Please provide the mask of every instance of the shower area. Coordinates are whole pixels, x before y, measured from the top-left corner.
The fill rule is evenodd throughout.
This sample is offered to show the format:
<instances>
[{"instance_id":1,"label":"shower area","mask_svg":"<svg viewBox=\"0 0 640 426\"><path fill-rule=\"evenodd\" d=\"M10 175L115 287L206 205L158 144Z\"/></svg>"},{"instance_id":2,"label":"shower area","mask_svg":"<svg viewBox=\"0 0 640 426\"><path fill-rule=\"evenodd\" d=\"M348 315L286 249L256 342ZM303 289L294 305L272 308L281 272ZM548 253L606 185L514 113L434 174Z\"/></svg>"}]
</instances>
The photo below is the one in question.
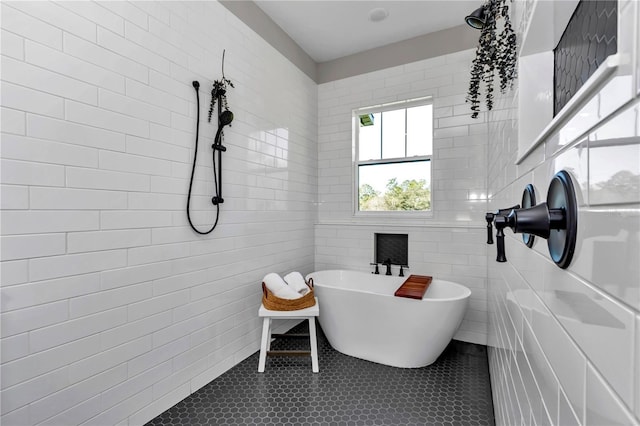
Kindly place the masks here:
<instances>
[{"instance_id":1,"label":"shower area","mask_svg":"<svg viewBox=\"0 0 640 426\"><path fill-rule=\"evenodd\" d=\"M468 3L472 29L459 16L457 26L421 36L408 44L383 46L366 54L322 62L305 59L259 25L267 16L252 2L203 1L167 2L1 2L1 107L0 422L4 425L129 425L179 423L173 413L189 410L200 389L225 398L211 399L211 410L247 409L273 391L270 372L294 371L277 384L308 389L296 402L327 407L304 414L309 422L403 423L436 421L472 424L632 425L640 422L640 89L640 3L630 0L597 2L518 0L507 2L516 43L517 77L505 94L496 89L488 110L482 88L474 111L467 101L485 3ZM437 370L412 372L372 363L365 368L321 342L319 379L309 369L275 363L258 379L253 361L260 342L260 281L268 272L342 270L376 273L419 274L462 284L472 291L465 315ZM430 166L430 206L422 215L362 215L355 211L353 111L427 98L431 115L432 152L421 157ZM545 200L559 224L568 216L548 200L550 182L566 173L575 188L576 232L572 255L558 266L543 237L525 238L506 224L515 204L539 209ZM466 386L487 399L474 407L494 415L449 419L450 413L407 408L402 399L424 397L440 408L448 403L428 389ZM480 378L460 364L460 353L490 372ZM389 235L401 249L375 249ZM339 389L355 383L359 386L352 401ZM359 418L345 418L333 408L346 401L343 408ZM377 11L372 26L394 17ZM487 221L491 221L494 244L487 244ZM261 407L264 418L276 416L270 407ZM379 382L381 393L366 384Z\"/></svg>"}]
</instances>

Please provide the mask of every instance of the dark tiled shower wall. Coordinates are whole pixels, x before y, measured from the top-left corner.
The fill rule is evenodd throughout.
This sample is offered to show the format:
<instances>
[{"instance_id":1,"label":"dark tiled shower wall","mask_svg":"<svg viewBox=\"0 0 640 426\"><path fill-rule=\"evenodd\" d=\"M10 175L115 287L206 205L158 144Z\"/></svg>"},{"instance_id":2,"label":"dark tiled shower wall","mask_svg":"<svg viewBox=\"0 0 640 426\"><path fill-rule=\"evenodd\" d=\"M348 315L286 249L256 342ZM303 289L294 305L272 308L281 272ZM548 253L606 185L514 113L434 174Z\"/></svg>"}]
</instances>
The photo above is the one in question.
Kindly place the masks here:
<instances>
[{"instance_id":1,"label":"dark tiled shower wall","mask_svg":"<svg viewBox=\"0 0 640 426\"><path fill-rule=\"evenodd\" d=\"M591 1L581 0L573 14L554 52L554 117L575 94L608 56L617 53L617 0L599 1Z\"/></svg>"}]
</instances>

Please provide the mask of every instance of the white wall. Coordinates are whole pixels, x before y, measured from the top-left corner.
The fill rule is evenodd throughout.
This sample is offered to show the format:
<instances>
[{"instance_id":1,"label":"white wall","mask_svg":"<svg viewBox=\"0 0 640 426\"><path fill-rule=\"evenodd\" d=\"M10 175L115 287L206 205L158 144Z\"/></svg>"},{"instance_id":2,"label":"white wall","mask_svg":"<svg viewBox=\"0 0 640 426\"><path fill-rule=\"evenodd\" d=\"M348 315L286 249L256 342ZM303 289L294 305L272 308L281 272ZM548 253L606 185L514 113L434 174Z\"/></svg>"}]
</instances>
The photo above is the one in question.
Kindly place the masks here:
<instances>
[{"instance_id":1,"label":"white wall","mask_svg":"<svg viewBox=\"0 0 640 426\"><path fill-rule=\"evenodd\" d=\"M316 86L312 81L216 2L77 2L54 3L2 2L1 291L1 424L143 424L258 349L259 330L255 311L259 302L259 281L266 272L334 268L370 270L374 232L409 233L411 273L428 274L466 284L473 292L470 308L456 339L485 344L487 337L487 299L490 307L489 344L495 406L498 424L629 424L640 419L639 202L632 187L622 185L622 191L596 192L594 186L613 175L606 167L638 158L640 55L635 45L635 66L622 88L632 86L635 99L580 137L568 140L566 125L517 166L518 93L502 99L493 113L472 121L464 101L473 51L461 52ZM423 95L435 96L433 219L407 221L354 219L352 212L351 109ZM507 230L507 264L494 263L494 245L487 251L483 218L487 206L481 194L490 194L491 210L518 202L525 184L533 182L541 200L555 171L571 167L581 185L579 245L572 266L564 272L550 262L544 240L528 250ZM210 83L220 77L221 51L227 49L226 75L237 84L228 96L237 121L225 132L224 203L219 227L208 237L198 237L188 228L184 211L193 146L196 107L191 80L200 80L202 116L208 109ZM203 227L211 221L209 147L215 128L203 122L194 200L196 221ZM640 4L624 0L619 10L626 23L623 51L637 39ZM596 141L630 137L625 147L596 147ZM514 3L527 24L534 1ZM557 302L557 291L576 294L567 300L573 311ZM585 316L583 302L601 316Z\"/></svg>"},{"instance_id":2,"label":"white wall","mask_svg":"<svg viewBox=\"0 0 640 426\"><path fill-rule=\"evenodd\" d=\"M483 219L486 208L486 149L487 126L484 113L475 120L470 118L469 105L465 103L470 66L475 50L467 50L319 85L318 134L318 222L316 226L316 269L342 268L369 271L374 270L368 264L374 260L374 233L406 233L409 237L409 273L432 275L438 278L460 282L472 290L471 304L456 339L486 344L486 233ZM434 96L434 147L432 172L432 218L422 220L354 217L353 198L352 134L351 121L352 109L424 96Z\"/></svg>"},{"instance_id":3,"label":"white wall","mask_svg":"<svg viewBox=\"0 0 640 426\"><path fill-rule=\"evenodd\" d=\"M516 91L498 102L496 110L490 114L488 185L491 211L520 201L525 185L532 183L536 189L538 202L545 201L550 180L560 170L569 170L576 183L579 203L578 239L572 264L564 271L550 260L546 241L538 238L532 249L528 249L518 235L506 230L506 263L493 262L495 252L489 254L489 356L497 425L597 425L638 424L640 420L640 271L637 266L640 255L640 194L637 181L640 170L640 106L637 83L638 67L633 65L638 55L638 24L640 20L640 4L633 1L619 1L618 52L628 58L608 80L517 166L516 161L524 152L518 152L518 126L529 118L518 109L518 97L524 94ZM535 7L545 2L515 2L521 41ZM635 174L636 183L631 179L612 179L618 172Z\"/></svg>"},{"instance_id":4,"label":"white wall","mask_svg":"<svg viewBox=\"0 0 640 426\"><path fill-rule=\"evenodd\" d=\"M314 233L317 157L317 85L217 2L2 2L2 201L1 342L2 424L143 424L257 350L260 332L256 312L260 299L260 280L267 272L312 271L314 266ZM225 130L223 203L219 227L207 237L197 236L188 226L184 210L194 144L196 104L192 80L200 80L202 126L193 202L195 219L202 229L212 222L210 147L216 126L205 124L212 80L220 78L221 50L226 49L225 73L237 86L229 91L229 104L236 117L232 127Z\"/></svg>"}]
</instances>

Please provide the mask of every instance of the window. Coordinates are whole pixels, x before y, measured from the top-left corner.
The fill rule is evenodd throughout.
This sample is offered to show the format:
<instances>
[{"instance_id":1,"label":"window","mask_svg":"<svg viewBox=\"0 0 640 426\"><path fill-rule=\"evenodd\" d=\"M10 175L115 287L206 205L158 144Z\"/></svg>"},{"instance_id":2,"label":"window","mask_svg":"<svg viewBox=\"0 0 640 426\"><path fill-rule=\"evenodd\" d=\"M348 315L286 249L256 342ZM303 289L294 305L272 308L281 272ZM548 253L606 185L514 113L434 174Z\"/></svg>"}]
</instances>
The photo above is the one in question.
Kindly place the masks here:
<instances>
[{"instance_id":1,"label":"window","mask_svg":"<svg viewBox=\"0 0 640 426\"><path fill-rule=\"evenodd\" d=\"M433 150L433 110L431 97L360 109L353 111L354 140L355 212L429 212L431 208L431 158Z\"/></svg>"}]
</instances>

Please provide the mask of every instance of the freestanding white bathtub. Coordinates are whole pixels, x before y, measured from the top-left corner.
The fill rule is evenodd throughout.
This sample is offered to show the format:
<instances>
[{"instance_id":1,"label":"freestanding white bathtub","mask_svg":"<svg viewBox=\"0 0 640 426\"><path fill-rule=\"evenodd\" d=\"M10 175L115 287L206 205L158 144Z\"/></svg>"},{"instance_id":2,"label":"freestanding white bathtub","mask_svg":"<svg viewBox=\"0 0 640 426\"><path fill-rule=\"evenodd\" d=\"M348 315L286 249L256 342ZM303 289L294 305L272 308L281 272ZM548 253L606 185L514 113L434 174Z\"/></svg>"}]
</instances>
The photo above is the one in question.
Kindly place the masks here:
<instances>
[{"instance_id":1,"label":"freestanding white bathtub","mask_svg":"<svg viewBox=\"0 0 640 426\"><path fill-rule=\"evenodd\" d=\"M434 362L447 346L462 322L471 292L467 287L452 282L434 279L422 300L395 297L394 292L407 278L343 270L328 270L310 273L307 278L313 278L315 292L320 304L320 324L330 344L338 351L351 356L396 367L415 368L426 366Z\"/></svg>"}]
</instances>

